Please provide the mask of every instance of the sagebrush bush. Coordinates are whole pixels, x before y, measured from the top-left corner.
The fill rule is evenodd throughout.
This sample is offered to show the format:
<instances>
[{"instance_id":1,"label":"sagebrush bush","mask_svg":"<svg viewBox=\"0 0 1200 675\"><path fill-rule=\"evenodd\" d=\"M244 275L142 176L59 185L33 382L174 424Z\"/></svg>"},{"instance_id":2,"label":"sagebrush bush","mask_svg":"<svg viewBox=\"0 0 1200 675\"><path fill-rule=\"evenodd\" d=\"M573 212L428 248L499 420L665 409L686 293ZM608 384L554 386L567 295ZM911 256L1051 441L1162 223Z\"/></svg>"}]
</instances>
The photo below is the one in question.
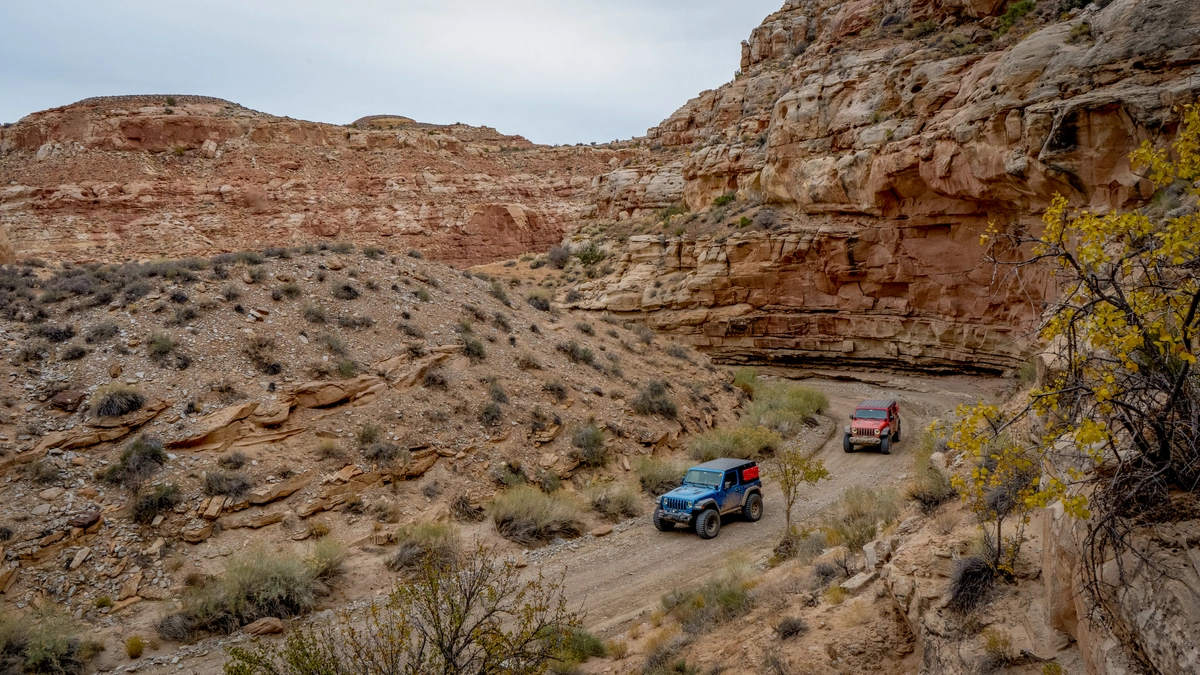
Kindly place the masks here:
<instances>
[{"instance_id":1,"label":"sagebrush bush","mask_svg":"<svg viewBox=\"0 0 1200 675\"><path fill-rule=\"evenodd\" d=\"M831 537L844 544L852 552L857 552L867 543L877 538L877 523L892 524L900 513L900 498L893 488L874 490L860 486L854 486L845 490L829 515L825 519L823 528L827 537Z\"/></svg>"},{"instance_id":2,"label":"sagebrush bush","mask_svg":"<svg viewBox=\"0 0 1200 675\"><path fill-rule=\"evenodd\" d=\"M519 544L528 545L546 542L556 537L569 538L577 537L586 530L581 516L583 509L574 497L558 493L549 495L532 486L520 486L499 493L490 507L491 515L497 531L502 536Z\"/></svg>"},{"instance_id":3,"label":"sagebrush bush","mask_svg":"<svg viewBox=\"0 0 1200 675\"><path fill-rule=\"evenodd\" d=\"M828 408L828 398L821 392L811 388L784 382L758 382L753 387L753 401L745 407L740 419L744 424L761 426L777 432L786 437L793 436L801 430L804 424L811 422L816 415Z\"/></svg>"},{"instance_id":4,"label":"sagebrush bush","mask_svg":"<svg viewBox=\"0 0 1200 675\"><path fill-rule=\"evenodd\" d=\"M567 343L561 343L556 346L556 350L564 354L574 363L581 363L591 365L595 363L595 357L593 352L589 349L578 344L576 341L572 340Z\"/></svg>"},{"instance_id":5,"label":"sagebrush bush","mask_svg":"<svg viewBox=\"0 0 1200 675\"><path fill-rule=\"evenodd\" d=\"M916 502L925 513L930 513L942 504L953 500L958 494L949 477L945 472L932 464L931 457L937 449L937 438L932 432L926 432L914 452L914 477L907 490L907 495L910 500Z\"/></svg>"},{"instance_id":6,"label":"sagebrush bush","mask_svg":"<svg viewBox=\"0 0 1200 675\"><path fill-rule=\"evenodd\" d=\"M187 589L182 596L182 609L159 622L158 630L161 637L174 640L191 639L199 632L230 633L247 624L264 617L288 618L310 611L316 604L317 599L330 591L330 582L342 572L345 550L339 543L324 536L315 545L311 554L306 559L292 554L270 552L263 548L253 548L239 553L230 558L223 573L206 579L200 584Z\"/></svg>"},{"instance_id":7,"label":"sagebrush bush","mask_svg":"<svg viewBox=\"0 0 1200 675\"><path fill-rule=\"evenodd\" d=\"M606 466L611 459L611 451L606 447L603 432L593 422L575 431L572 441L576 449L576 456L586 466L596 468Z\"/></svg>"},{"instance_id":8,"label":"sagebrush bush","mask_svg":"<svg viewBox=\"0 0 1200 675\"><path fill-rule=\"evenodd\" d=\"M76 333L75 327L70 325L64 325L58 326L50 324L42 324L36 326L30 331L33 336L43 339L51 343L63 343L75 337Z\"/></svg>"},{"instance_id":9,"label":"sagebrush bush","mask_svg":"<svg viewBox=\"0 0 1200 675\"><path fill-rule=\"evenodd\" d=\"M637 492L627 486L604 485L592 488L587 495L593 510L611 521L616 522L641 515L642 511Z\"/></svg>"},{"instance_id":10,"label":"sagebrush bush","mask_svg":"<svg viewBox=\"0 0 1200 675\"><path fill-rule=\"evenodd\" d=\"M695 588L671 591L662 598L663 608L677 620L686 632L694 634L710 630L714 625L742 616L751 609L751 600L748 593L747 570L744 561L734 558L715 577Z\"/></svg>"},{"instance_id":11,"label":"sagebrush bush","mask_svg":"<svg viewBox=\"0 0 1200 675\"><path fill-rule=\"evenodd\" d=\"M427 562L440 566L448 565L460 552L460 538L457 528L449 524L429 523L402 527L397 530L395 538L398 545L396 552L384 563L388 569L394 571L415 570Z\"/></svg>"},{"instance_id":12,"label":"sagebrush bush","mask_svg":"<svg viewBox=\"0 0 1200 675\"><path fill-rule=\"evenodd\" d=\"M463 343L463 348L464 354L470 358L474 363L486 359L486 350L482 342L475 338L469 337L465 337Z\"/></svg>"},{"instance_id":13,"label":"sagebrush bush","mask_svg":"<svg viewBox=\"0 0 1200 675\"><path fill-rule=\"evenodd\" d=\"M247 494L252 486L251 482L246 476L239 474L230 474L219 472L208 472L205 476L203 488L204 493L209 496L225 496L237 499Z\"/></svg>"},{"instance_id":14,"label":"sagebrush bush","mask_svg":"<svg viewBox=\"0 0 1200 675\"><path fill-rule=\"evenodd\" d=\"M669 396L667 383L662 381L651 381L642 387L637 395L631 402L631 407L639 415L657 415L668 418L673 419L677 416L678 412L676 404Z\"/></svg>"},{"instance_id":15,"label":"sagebrush bush","mask_svg":"<svg viewBox=\"0 0 1200 675\"><path fill-rule=\"evenodd\" d=\"M808 631L808 626L804 619L799 617L784 617L775 627L775 631L781 640L786 640L805 633Z\"/></svg>"},{"instance_id":16,"label":"sagebrush bush","mask_svg":"<svg viewBox=\"0 0 1200 675\"><path fill-rule=\"evenodd\" d=\"M183 497L177 485L171 484L164 484L155 486L149 490L138 495L134 500L132 511L133 520L142 525L150 524L156 516L165 511L172 509L182 501Z\"/></svg>"},{"instance_id":17,"label":"sagebrush bush","mask_svg":"<svg viewBox=\"0 0 1200 675\"><path fill-rule=\"evenodd\" d=\"M104 342L118 335L119 331L119 327L115 322L109 321L102 321L89 327L85 332L85 342L89 344L96 344Z\"/></svg>"},{"instance_id":18,"label":"sagebrush bush","mask_svg":"<svg viewBox=\"0 0 1200 675\"><path fill-rule=\"evenodd\" d=\"M118 462L110 466L101 473L101 478L109 483L135 490L167 461L167 456L161 441L155 437L141 436L129 444L122 453Z\"/></svg>"},{"instance_id":19,"label":"sagebrush bush","mask_svg":"<svg viewBox=\"0 0 1200 675\"><path fill-rule=\"evenodd\" d=\"M956 561L952 569L950 578L948 607L961 613L966 613L983 603L991 594L997 579L996 571L987 560L978 556L967 556Z\"/></svg>"}]
</instances>

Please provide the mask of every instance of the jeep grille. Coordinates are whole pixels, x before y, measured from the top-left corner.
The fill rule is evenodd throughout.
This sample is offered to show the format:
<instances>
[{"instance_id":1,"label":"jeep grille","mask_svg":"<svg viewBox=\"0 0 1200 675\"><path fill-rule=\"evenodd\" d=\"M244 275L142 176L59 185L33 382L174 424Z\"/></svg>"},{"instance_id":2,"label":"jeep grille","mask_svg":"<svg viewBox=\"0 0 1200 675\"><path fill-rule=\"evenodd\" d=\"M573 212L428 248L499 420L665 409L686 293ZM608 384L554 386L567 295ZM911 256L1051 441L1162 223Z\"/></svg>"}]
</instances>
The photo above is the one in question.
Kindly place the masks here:
<instances>
[{"instance_id":1,"label":"jeep grille","mask_svg":"<svg viewBox=\"0 0 1200 675\"><path fill-rule=\"evenodd\" d=\"M854 436L870 437L874 437L879 435L879 430L866 429L854 428L852 432Z\"/></svg>"},{"instance_id":2,"label":"jeep grille","mask_svg":"<svg viewBox=\"0 0 1200 675\"><path fill-rule=\"evenodd\" d=\"M686 500L677 498L668 498L670 497L664 499L664 503L667 508L673 510L686 510Z\"/></svg>"}]
</instances>

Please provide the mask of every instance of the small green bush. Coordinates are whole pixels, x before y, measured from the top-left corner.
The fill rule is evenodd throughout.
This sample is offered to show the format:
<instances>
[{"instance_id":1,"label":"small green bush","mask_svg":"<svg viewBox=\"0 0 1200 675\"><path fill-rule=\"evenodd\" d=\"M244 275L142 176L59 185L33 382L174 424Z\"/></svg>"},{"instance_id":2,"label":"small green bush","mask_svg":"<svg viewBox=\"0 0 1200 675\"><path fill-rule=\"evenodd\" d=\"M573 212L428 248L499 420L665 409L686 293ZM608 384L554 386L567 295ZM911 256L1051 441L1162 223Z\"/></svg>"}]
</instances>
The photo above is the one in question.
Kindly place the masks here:
<instances>
[{"instance_id":1,"label":"small green bush","mask_svg":"<svg viewBox=\"0 0 1200 675\"><path fill-rule=\"evenodd\" d=\"M606 466L611 459L611 452L605 445L603 433L593 422L576 431L572 439L578 459L586 466L596 468Z\"/></svg>"},{"instance_id":2,"label":"small green bush","mask_svg":"<svg viewBox=\"0 0 1200 675\"><path fill-rule=\"evenodd\" d=\"M118 462L101 473L102 479L111 484L123 486L130 489L136 489L168 460L161 441L153 437L141 436L129 444L122 453Z\"/></svg>"},{"instance_id":3,"label":"small green bush","mask_svg":"<svg viewBox=\"0 0 1200 675\"><path fill-rule=\"evenodd\" d=\"M557 344L556 350L564 354L574 363L581 363L589 365L594 364L595 360L594 353L589 349L578 344L573 340L565 344Z\"/></svg>"},{"instance_id":4,"label":"small green bush","mask_svg":"<svg viewBox=\"0 0 1200 675\"><path fill-rule=\"evenodd\" d=\"M96 344L105 342L119 334L119 327L115 322L109 321L102 321L88 328L85 332L85 342L89 344Z\"/></svg>"},{"instance_id":5,"label":"small green bush","mask_svg":"<svg viewBox=\"0 0 1200 675\"><path fill-rule=\"evenodd\" d=\"M857 551L877 537L877 524L881 522L888 524L893 523L900 513L900 501L895 489L875 490L855 485L845 491L829 516L825 517L824 526L827 535L834 536L851 551Z\"/></svg>"},{"instance_id":6,"label":"small green bush","mask_svg":"<svg viewBox=\"0 0 1200 675\"><path fill-rule=\"evenodd\" d=\"M464 354L470 358L474 362L478 362L486 359L486 350L481 340L471 337L464 337L463 344L463 348Z\"/></svg>"},{"instance_id":7,"label":"small green bush","mask_svg":"<svg viewBox=\"0 0 1200 675\"><path fill-rule=\"evenodd\" d=\"M396 533L397 551L384 563L388 569L396 572L416 570L427 560L438 566L449 564L460 553L460 536L457 529L453 525L437 523L424 524L400 527Z\"/></svg>"},{"instance_id":8,"label":"small green bush","mask_svg":"<svg viewBox=\"0 0 1200 675\"><path fill-rule=\"evenodd\" d=\"M228 474L220 472L210 472L205 475L203 489L205 494L209 496L225 496L237 499L248 493L252 485L248 478L239 474Z\"/></svg>"},{"instance_id":9,"label":"small green bush","mask_svg":"<svg viewBox=\"0 0 1200 675\"><path fill-rule=\"evenodd\" d=\"M149 491L138 496L134 501L132 514L135 522L145 525L151 523L157 515L164 511L172 509L182 501L183 497L177 485L171 484L162 484L154 487Z\"/></svg>"},{"instance_id":10,"label":"small green bush","mask_svg":"<svg viewBox=\"0 0 1200 675\"><path fill-rule=\"evenodd\" d=\"M736 194L732 193L728 193L717 197L713 200L713 206L719 208L730 204L736 201Z\"/></svg>"},{"instance_id":11,"label":"small green bush","mask_svg":"<svg viewBox=\"0 0 1200 675\"><path fill-rule=\"evenodd\" d=\"M357 442L360 447L364 447L381 440L383 432L381 428L371 423L365 423L360 428L356 435Z\"/></svg>"},{"instance_id":12,"label":"small green bush","mask_svg":"<svg viewBox=\"0 0 1200 675\"><path fill-rule=\"evenodd\" d=\"M689 443L692 457L698 461L704 462L723 457L741 459L753 459L763 454L772 454L783 446L784 440L778 432L758 426L745 426L728 429L715 429L693 438Z\"/></svg>"},{"instance_id":13,"label":"small green bush","mask_svg":"<svg viewBox=\"0 0 1200 675\"><path fill-rule=\"evenodd\" d=\"M678 620L685 631L696 634L710 630L715 625L745 615L751 608L751 602L743 570L733 565L698 588L668 592L662 599L663 608Z\"/></svg>"},{"instance_id":14,"label":"small green bush","mask_svg":"<svg viewBox=\"0 0 1200 675\"><path fill-rule=\"evenodd\" d=\"M317 324L325 324L327 321L327 312L323 306L310 304L306 304L303 311L304 318L310 323Z\"/></svg>"},{"instance_id":15,"label":"small green bush","mask_svg":"<svg viewBox=\"0 0 1200 675\"><path fill-rule=\"evenodd\" d=\"M1000 16L999 23L998 33L1002 35L1008 32L1015 24L1015 23L1035 9L1037 5L1035 0L1017 0L1009 4L1004 14Z\"/></svg>"},{"instance_id":16,"label":"small green bush","mask_svg":"<svg viewBox=\"0 0 1200 675\"><path fill-rule=\"evenodd\" d=\"M91 411L94 416L101 417L120 417L140 410L145 404L146 400L144 396L134 388L124 385L115 384L102 387L92 396Z\"/></svg>"},{"instance_id":17,"label":"small green bush","mask_svg":"<svg viewBox=\"0 0 1200 675\"><path fill-rule=\"evenodd\" d=\"M593 510L611 521L616 522L641 515L642 511L637 492L626 486L605 485L596 487L589 491L588 498Z\"/></svg>"}]
</instances>

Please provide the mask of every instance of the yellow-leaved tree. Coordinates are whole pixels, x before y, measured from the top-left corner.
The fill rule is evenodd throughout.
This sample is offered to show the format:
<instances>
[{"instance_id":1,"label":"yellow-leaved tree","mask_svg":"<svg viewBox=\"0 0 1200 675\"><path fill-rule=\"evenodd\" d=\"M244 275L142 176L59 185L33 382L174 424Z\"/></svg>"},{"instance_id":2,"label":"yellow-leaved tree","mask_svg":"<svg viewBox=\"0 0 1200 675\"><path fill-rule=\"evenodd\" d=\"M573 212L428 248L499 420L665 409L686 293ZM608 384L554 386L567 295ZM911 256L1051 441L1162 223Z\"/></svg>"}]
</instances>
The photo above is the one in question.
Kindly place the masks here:
<instances>
[{"instance_id":1,"label":"yellow-leaved tree","mask_svg":"<svg viewBox=\"0 0 1200 675\"><path fill-rule=\"evenodd\" d=\"M947 430L949 446L974 459L971 475L958 481L965 498L987 527L993 572L1010 572L1021 542L1020 526L1028 510L1060 501L1069 515L1086 522L1084 575L1102 610L1111 591L1099 577L1099 568L1107 559L1126 560L1131 531L1173 516L1182 503L1194 504L1200 477L1200 373L1197 369L1200 316L1200 106L1186 106L1176 141L1168 148L1145 143L1131 157L1157 189L1149 206L1135 211L1112 210L1102 214L1070 208L1065 197L1056 197L1044 216L1041 233L992 227L983 239L995 264L1013 266L1018 274L1032 266L1050 266L1058 293L1045 309L1039 335L1046 348L1042 381L1024 408L1007 413L986 404L962 409ZM1001 529L1008 517L1015 518L1016 527ZM1129 570L1118 570L1121 583Z\"/></svg>"}]
</instances>

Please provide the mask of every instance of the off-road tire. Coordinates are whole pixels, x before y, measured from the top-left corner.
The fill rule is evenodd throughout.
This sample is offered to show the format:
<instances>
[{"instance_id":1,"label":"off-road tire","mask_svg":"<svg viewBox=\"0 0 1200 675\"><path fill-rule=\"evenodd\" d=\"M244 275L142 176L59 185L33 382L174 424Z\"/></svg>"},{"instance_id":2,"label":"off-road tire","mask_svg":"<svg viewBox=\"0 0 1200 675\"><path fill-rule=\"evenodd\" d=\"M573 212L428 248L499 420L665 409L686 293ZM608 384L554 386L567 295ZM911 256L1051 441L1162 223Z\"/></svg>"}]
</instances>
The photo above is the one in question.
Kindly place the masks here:
<instances>
[{"instance_id":1,"label":"off-road tire","mask_svg":"<svg viewBox=\"0 0 1200 675\"><path fill-rule=\"evenodd\" d=\"M854 452L854 446L851 442L851 434L844 434L843 443L843 448L844 452L849 453Z\"/></svg>"},{"instance_id":2,"label":"off-road tire","mask_svg":"<svg viewBox=\"0 0 1200 675\"><path fill-rule=\"evenodd\" d=\"M703 539L713 539L718 535L721 528L721 518L719 512L715 509L709 508L697 515L695 522L695 532Z\"/></svg>"},{"instance_id":3,"label":"off-road tire","mask_svg":"<svg viewBox=\"0 0 1200 675\"><path fill-rule=\"evenodd\" d=\"M890 455L890 446L891 440L890 435L882 438L880 442L880 450L881 454L886 455Z\"/></svg>"},{"instance_id":4,"label":"off-road tire","mask_svg":"<svg viewBox=\"0 0 1200 675\"><path fill-rule=\"evenodd\" d=\"M742 515L744 519L751 522L755 522L761 519L764 510L762 497L758 492L750 494L742 508Z\"/></svg>"},{"instance_id":5,"label":"off-road tire","mask_svg":"<svg viewBox=\"0 0 1200 675\"><path fill-rule=\"evenodd\" d=\"M653 514L653 518L652 518L655 528L661 532L668 532L675 529L675 524L671 521L666 520L662 518L662 512L660 508L656 508Z\"/></svg>"}]
</instances>

